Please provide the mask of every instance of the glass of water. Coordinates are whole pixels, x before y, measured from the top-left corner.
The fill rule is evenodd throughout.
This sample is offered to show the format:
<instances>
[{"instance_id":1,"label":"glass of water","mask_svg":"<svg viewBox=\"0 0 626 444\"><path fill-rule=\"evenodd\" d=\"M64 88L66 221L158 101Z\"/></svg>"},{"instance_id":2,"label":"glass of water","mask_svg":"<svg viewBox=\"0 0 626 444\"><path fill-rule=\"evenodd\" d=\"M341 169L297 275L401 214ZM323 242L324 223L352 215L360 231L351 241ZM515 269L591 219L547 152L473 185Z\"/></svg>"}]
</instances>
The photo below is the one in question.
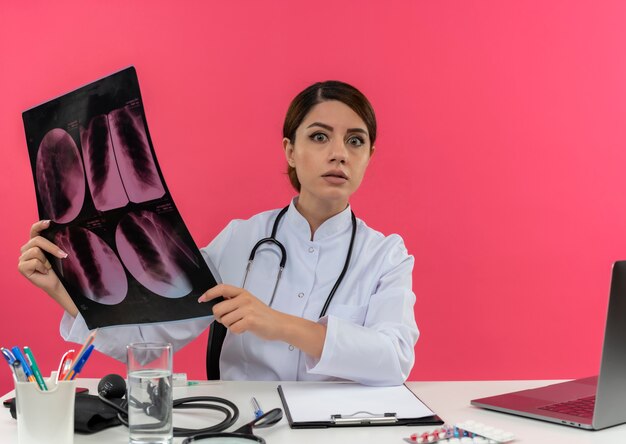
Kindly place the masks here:
<instances>
[{"instance_id":1,"label":"glass of water","mask_svg":"<svg viewBox=\"0 0 626 444\"><path fill-rule=\"evenodd\" d=\"M127 346L128 398L128 416L130 439L130 444L171 444L173 440L172 410L173 406L172 381L172 367L173 355L171 343L133 343Z\"/></svg>"}]
</instances>

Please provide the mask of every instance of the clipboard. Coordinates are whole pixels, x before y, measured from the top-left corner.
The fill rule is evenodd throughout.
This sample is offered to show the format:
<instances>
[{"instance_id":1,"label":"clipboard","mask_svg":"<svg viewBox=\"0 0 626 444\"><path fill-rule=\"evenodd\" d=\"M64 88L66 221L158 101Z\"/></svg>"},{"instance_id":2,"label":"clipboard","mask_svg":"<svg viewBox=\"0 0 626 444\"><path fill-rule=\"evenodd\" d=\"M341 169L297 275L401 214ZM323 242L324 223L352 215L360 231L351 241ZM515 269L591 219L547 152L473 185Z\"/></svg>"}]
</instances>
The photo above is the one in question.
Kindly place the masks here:
<instances>
[{"instance_id":1,"label":"clipboard","mask_svg":"<svg viewBox=\"0 0 626 444\"><path fill-rule=\"evenodd\" d=\"M277 387L290 427L296 429L340 427L431 425L439 425L445 423L430 409L405 385L390 387L372 387L350 382L298 382L296 383L283 383Z\"/></svg>"}]
</instances>

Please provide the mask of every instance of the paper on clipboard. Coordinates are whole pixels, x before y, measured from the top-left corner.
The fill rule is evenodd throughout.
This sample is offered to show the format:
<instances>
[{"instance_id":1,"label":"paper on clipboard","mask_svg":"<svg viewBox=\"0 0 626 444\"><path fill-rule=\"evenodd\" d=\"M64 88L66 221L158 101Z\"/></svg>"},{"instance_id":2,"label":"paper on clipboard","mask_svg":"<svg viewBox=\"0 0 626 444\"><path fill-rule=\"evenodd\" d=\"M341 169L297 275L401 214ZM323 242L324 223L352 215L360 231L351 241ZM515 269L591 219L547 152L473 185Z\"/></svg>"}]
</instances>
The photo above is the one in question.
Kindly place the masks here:
<instances>
[{"instance_id":1,"label":"paper on clipboard","mask_svg":"<svg viewBox=\"0 0 626 444\"><path fill-rule=\"evenodd\" d=\"M358 412L368 412L374 415L382 415L393 412L397 418L421 418L436 415L404 385L388 387L379 387L365 386L357 383L329 382L322 383L316 382L300 382L296 383L281 383L281 388L292 419L294 423L322 422L329 421L333 415L353 415Z\"/></svg>"}]
</instances>

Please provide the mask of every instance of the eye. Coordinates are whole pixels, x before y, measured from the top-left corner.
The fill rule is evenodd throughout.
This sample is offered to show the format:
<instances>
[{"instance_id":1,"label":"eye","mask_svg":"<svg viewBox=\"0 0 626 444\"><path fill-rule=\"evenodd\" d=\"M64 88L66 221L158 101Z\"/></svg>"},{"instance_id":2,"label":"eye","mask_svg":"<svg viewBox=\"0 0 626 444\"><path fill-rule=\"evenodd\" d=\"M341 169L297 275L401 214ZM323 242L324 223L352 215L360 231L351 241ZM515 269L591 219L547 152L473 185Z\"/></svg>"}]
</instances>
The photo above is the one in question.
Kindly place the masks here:
<instances>
[{"instance_id":1,"label":"eye","mask_svg":"<svg viewBox=\"0 0 626 444\"><path fill-rule=\"evenodd\" d=\"M326 134L320 132L316 132L309 136L309 137L312 141L322 143L328 141L328 138Z\"/></svg>"},{"instance_id":2,"label":"eye","mask_svg":"<svg viewBox=\"0 0 626 444\"><path fill-rule=\"evenodd\" d=\"M348 138L347 143L352 146L356 147L360 147L364 145L365 143L364 139L362 137L356 136L352 136Z\"/></svg>"}]
</instances>

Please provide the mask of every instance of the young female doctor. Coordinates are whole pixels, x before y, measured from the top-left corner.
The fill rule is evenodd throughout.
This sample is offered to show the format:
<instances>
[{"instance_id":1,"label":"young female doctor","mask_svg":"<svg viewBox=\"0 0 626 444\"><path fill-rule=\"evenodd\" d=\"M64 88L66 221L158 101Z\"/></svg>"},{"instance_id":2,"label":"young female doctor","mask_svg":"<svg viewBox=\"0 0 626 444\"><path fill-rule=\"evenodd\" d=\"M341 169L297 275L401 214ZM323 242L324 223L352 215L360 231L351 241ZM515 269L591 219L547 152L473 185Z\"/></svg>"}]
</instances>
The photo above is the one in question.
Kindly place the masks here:
<instances>
[{"instance_id":1,"label":"young female doctor","mask_svg":"<svg viewBox=\"0 0 626 444\"><path fill-rule=\"evenodd\" d=\"M296 96L288 109L283 128L283 143L290 181L299 194L286 208L261 213L247 220L233 220L202 252L208 263L218 271L223 283L209 290L198 299L200 303L222 296L224 300L213 307L214 318L228 329L220 357L220 378L227 380L350 380L371 385L397 385L405 381L414 363L414 346L419 335L413 312L412 271L414 261L398 235L383 236L355 217L349 205L350 196L358 189L374 151L376 124L374 112L367 98L351 85L334 81L313 84ZM45 257L42 250L62 259L68 255L39 234L48 227L48 221L39 221L32 226L29 240L22 248L18 268L23 275L54 298L65 310L60 329L64 339L82 344L89 332L83 319ZM126 344L137 341L169 341L178 350L206 329L211 317L180 322L151 325L131 325L100 329L94 344L98 350L121 361L125 360ZM247 270L248 260L253 249L254 261Z\"/></svg>"}]
</instances>

